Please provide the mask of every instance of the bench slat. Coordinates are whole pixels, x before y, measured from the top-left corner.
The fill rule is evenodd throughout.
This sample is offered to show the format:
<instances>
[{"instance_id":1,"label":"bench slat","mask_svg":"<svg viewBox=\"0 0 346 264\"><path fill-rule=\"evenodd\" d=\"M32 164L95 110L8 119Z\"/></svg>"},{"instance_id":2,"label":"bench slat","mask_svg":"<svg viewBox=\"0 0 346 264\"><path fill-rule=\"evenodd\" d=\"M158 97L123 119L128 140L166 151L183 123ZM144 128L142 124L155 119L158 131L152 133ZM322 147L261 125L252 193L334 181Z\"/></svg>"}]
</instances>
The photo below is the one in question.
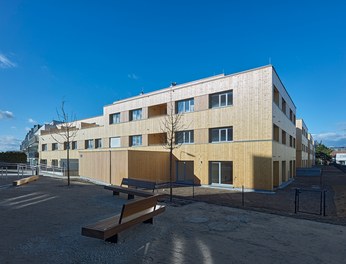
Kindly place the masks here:
<instances>
[{"instance_id":1,"label":"bench slat","mask_svg":"<svg viewBox=\"0 0 346 264\"><path fill-rule=\"evenodd\" d=\"M158 196L151 196L151 197L144 199L136 201L126 204L126 207L123 208L126 210L123 210L121 215L121 219L128 217L138 212L139 212L152 208L154 209L156 204L157 204L157 200Z\"/></svg>"},{"instance_id":2,"label":"bench slat","mask_svg":"<svg viewBox=\"0 0 346 264\"><path fill-rule=\"evenodd\" d=\"M116 215L97 222L93 224L82 227L82 235L101 239L106 240L110 239L113 243L117 241L117 234L122 231L134 225L139 223L146 222L152 223L153 217L165 211L165 206L161 205L157 205L157 201L160 195L156 195L151 197L129 203L123 205L122 212L120 215Z\"/></svg>"},{"instance_id":3,"label":"bench slat","mask_svg":"<svg viewBox=\"0 0 346 264\"><path fill-rule=\"evenodd\" d=\"M148 214L142 215L137 218L131 220L118 225L105 231L104 234L104 240L113 236L123 231L136 224L138 224L150 219L165 211L165 206L160 206L158 209Z\"/></svg>"},{"instance_id":4,"label":"bench slat","mask_svg":"<svg viewBox=\"0 0 346 264\"><path fill-rule=\"evenodd\" d=\"M131 194L143 197L149 197L153 195L153 194L147 191L135 189L129 188L118 186L104 186L104 189L111 190L116 192L120 192L128 194Z\"/></svg>"},{"instance_id":5,"label":"bench slat","mask_svg":"<svg viewBox=\"0 0 346 264\"><path fill-rule=\"evenodd\" d=\"M153 191L155 190L156 184L155 182L146 181L137 179L127 178L123 178L122 181L121 185L127 185L129 187L141 188L145 189L149 189Z\"/></svg>"}]
</instances>

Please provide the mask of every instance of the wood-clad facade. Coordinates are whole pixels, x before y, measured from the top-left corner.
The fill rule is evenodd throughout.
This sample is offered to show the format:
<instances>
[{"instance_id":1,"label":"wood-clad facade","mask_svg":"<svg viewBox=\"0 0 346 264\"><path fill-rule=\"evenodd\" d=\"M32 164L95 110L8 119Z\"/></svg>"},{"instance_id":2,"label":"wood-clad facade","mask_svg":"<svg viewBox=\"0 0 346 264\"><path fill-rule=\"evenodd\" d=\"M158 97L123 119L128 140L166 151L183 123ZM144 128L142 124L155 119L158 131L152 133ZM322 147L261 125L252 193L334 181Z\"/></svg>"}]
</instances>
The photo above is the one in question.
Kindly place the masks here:
<instances>
[{"instance_id":1,"label":"wood-clad facade","mask_svg":"<svg viewBox=\"0 0 346 264\"><path fill-rule=\"evenodd\" d=\"M271 65L231 75L219 75L175 86L115 102L103 107L103 116L75 122L78 132L74 140L76 149L71 149L71 158L79 161L79 175L106 183L119 184L124 177L146 179L158 182L169 182L169 152L162 147L165 136L162 129L165 116L171 112L181 112L181 123L183 128L180 134L185 136L179 148L174 149L174 176L176 181L192 181L204 185L218 185L239 188L243 186L250 189L272 190L295 176L296 158L296 108L287 91L280 80L274 68ZM67 155L63 145L59 143L58 150L52 150L54 140L48 132L40 137L40 160L50 165L54 159L60 161Z\"/></svg>"}]
</instances>

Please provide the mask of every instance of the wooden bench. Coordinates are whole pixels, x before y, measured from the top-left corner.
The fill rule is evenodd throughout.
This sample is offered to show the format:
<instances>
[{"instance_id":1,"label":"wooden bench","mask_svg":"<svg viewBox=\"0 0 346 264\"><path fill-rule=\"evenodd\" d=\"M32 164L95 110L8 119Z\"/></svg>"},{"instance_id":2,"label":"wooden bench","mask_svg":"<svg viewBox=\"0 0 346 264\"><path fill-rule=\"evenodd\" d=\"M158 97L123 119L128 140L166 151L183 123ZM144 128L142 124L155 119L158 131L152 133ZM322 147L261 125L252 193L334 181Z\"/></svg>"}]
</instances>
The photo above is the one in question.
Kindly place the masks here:
<instances>
[{"instance_id":1,"label":"wooden bench","mask_svg":"<svg viewBox=\"0 0 346 264\"><path fill-rule=\"evenodd\" d=\"M134 196L148 197L153 195L156 187L156 183L154 182L147 181L135 179L123 178L120 186L112 185L103 187L105 188L105 189L113 191L113 195L119 195L119 193L124 193L128 194L128 199L134 199ZM145 191L146 190L152 190L152 193ZM122 185L125 185L129 187L125 187Z\"/></svg>"},{"instance_id":2,"label":"wooden bench","mask_svg":"<svg viewBox=\"0 0 346 264\"><path fill-rule=\"evenodd\" d=\"M21 185L34 181L38 180L39 176L35 175L33 176L27 177L19 180L13 181L13 186L17 186Z\"/></svg>"},{"instance_id":3,"label":"wooden bench","mask_svg":"<svg viewBox=\"0 0 346 264\"><path fill-rule=\"evenodd\" d=\"M137 224L142 223L149 223L153 224L153 217L165 211L165 206L157 204L158 199L159 195L155 195L150 197L128 203L123 205L122 209L121 214L117 215L111 217L97 222L93 224L82 227L81 235L101 239L114 243L117 243L118 237L118 233L127 229Z\"/></svg>"}]
</instances>

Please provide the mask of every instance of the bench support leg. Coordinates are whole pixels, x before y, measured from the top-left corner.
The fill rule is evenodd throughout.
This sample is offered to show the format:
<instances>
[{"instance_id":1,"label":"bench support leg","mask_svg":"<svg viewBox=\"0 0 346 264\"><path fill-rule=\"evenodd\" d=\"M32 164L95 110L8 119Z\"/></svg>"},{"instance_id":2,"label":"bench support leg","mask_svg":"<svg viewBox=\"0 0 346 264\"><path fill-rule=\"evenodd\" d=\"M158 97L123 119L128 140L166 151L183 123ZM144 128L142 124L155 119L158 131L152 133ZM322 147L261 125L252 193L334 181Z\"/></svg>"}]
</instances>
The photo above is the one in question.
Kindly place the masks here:
<instances>
[{"instance_id":1,"label":"bench support leg","mask_svg":"<svg viewBox=\"0 0 346 264\"><path fill-rule=\"evenodd\" d=\"M118 235L117 234L105 240L106 241L112 243L117 243L118 241Z\"/></svg>"},{"instance_id":2,"label":"bench support leg","mask_svg":"<svg viewBox=\"0 0 346 264\"><path fill-rule=\"evenodd\" d=\"M132 194L128 194L128 200L134 199L134 195Z\"/></svg>"},{"instance_id":3,"label":"bench support leg","mask_svg":"<svg viewBox=\"0 0 346 264\"><path fill-rule=\"evenodd\" d=\"M119 192L115 191L113 191L113 195L119 195Z\"/></svg>"},{"instance_id":4,"label":"bench support leg","mask_svg":"<svg viewBox=\"0 0 346 264\"><path fill-rule=\"evenodd\" d=\"M153 218L151 218L147 220L142 223L148 223L153 224Z\"/></svg>"}]
</instances>

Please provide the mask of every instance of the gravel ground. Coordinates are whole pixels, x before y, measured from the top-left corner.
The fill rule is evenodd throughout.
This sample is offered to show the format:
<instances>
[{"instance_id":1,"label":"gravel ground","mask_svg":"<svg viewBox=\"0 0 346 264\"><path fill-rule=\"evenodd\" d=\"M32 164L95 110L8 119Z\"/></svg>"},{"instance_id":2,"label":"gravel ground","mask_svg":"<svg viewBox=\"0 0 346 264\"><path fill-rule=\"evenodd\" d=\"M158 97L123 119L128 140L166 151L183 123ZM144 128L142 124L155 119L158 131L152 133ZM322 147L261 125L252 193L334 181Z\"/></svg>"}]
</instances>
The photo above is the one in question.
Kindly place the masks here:
<instances>
[{"instance_id":1,"label":"gravel ground","mask_svg":"<svg viewBox=\"0 0 346 264\"><path fill-rule=\"evenodd\" d=\"M320 183L320 177L309 176L301 177L296 177L294 181L284 189L277 190L276 192L252 192L246 191L244 194L244 203L245 207L242 206L242 196L241 192L227 189L204 187L195 187L194 192L194 197L191 196L193 192L192 187L181 187L173 189L173 194L177 197L213 204L242 208L271 213L290 216L294 217L338 224L346 225L346 174L333 166L322 166L323 172L322 183L323 187L326 191L326 216L319 215L320 211L320 193L314 192L303 192L300 196L300 210L308 212L310 214L302 213L295 214L295 188L302 188L314 190L319 189ZM169 189L160 190L161 193L169 194Z\"/></svg>"},{"instance_id":2,"label":"gravel ground","mask_svg":"<svg viewBox=\"0 0 346 264\"><path fill-rule=\"evenodd\" d=\"M276 215L192 201L176 200L171 204L167 204L167 211L154 219L154 225L142 224L120 234L118 244L113 244L80 235L81 227L120 212L122 204L127 202L125 194L115 198L110 191L105 190L100 186L72 181L72 186L67 187L65 181L42 177L37 181L24 186L0 188L0 225L0 263L255 263L343 263L346 256L346 227Z\"/></svg>"}]
</instances>

